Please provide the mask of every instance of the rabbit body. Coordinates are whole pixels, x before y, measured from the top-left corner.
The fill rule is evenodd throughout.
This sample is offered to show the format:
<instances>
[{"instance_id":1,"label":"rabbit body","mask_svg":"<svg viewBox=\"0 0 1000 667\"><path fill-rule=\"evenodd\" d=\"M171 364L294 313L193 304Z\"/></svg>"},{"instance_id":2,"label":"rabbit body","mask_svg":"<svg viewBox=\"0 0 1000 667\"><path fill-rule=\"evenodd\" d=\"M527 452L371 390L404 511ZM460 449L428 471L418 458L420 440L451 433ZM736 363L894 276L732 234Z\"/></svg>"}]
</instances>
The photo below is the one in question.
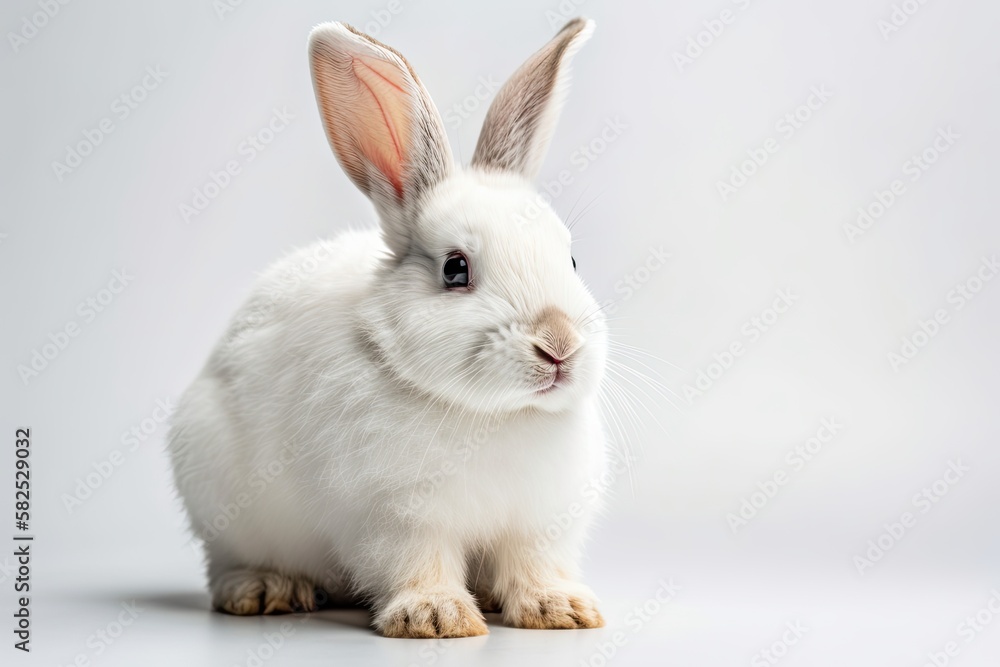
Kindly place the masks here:
<instances>
[{"instance_id":1,"label":"rabbit body","mask_svg":"<svg viewBox=\"0 0 1000 667\"><path fill-rule=\"evenodd\" d=\"M567 628L601 626L594 595L578 581L581 543L599 503L594 488L607 462L597 394L607 352L600 309L569 265L569 232L517 169L456 169L441 155L417 155L403 165L423 164L419 177L373 158L353 166L328 117L326 130L345 169L376 203L382 222L380 229L347 232L292 253L266 270L178 406L168 442L177 484L196 535L204 541L214 606L235 615L314 609L317 589L333 600L366 602L374 609L376 628L389 637L454 637L487 632L480 609L501 609L505 621L518 627ZM313 48L374 49L382 45L333 23ZM373 57L372 72L395 62L380 51L359 51L353 59ZM419 131L393 128L393 140ZM449 285L441 285L441 262Z\"/></svg>"}]
</instances>

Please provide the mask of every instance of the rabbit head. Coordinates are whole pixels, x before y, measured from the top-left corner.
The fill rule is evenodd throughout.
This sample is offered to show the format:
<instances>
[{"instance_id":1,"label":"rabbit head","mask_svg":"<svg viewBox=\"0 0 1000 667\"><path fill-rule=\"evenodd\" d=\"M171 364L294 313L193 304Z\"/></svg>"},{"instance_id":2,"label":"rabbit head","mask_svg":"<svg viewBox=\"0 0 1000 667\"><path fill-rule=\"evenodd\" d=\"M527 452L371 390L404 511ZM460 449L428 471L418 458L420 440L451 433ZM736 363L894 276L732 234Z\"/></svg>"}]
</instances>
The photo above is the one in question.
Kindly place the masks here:
<instances>
[{"instance_id":1,"label":"rabbit head","mask_svg":"<svg viewBox=\"0 0 1000 667\"><path fill-rule=\"evenodd\" d=\"M606 341L602 311L575 271L569 230L531 184L542 163L567 88L569 60L593 31L593 22L575 18L503 85L489 108L469 169L455 165L440 115L410 65L397 51L340 22L320 25L311 34L309 48L315 91L327 137L345 173L375 204L387 253L370 279L359 313L363 332L373 352L396 379L443 400L485 413L533 408L551 412L566 410L596 390L604 370Z\"/></svg>"}]
</instances>

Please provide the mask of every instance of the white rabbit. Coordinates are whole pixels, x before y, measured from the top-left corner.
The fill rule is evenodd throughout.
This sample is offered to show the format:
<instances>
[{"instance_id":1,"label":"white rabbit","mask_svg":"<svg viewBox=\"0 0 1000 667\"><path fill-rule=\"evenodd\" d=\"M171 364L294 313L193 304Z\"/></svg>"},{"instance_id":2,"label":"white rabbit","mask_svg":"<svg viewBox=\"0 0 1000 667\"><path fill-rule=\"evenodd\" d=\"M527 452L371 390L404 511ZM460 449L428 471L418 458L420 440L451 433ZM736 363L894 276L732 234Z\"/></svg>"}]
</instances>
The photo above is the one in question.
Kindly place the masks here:
<instances>
[{"instance_id":1,"label":"white rabbit","mask_svg":"<svg viewBox=\"0 0 1000 667\"><path fill-rule=\"evenodd\" d=\"M309 51L316 94L327 137L343 169L376 206L381 229L343 234L290 255L267 270L177 408L169 444L176 481L196 535L204 541L213 606L238 615L315 609L314 592L370 605L377 630L391 637L461 637L488 633L481 609L501 609L504 623L523 628L592 628L604 624L592 592L578 581L581 541L598 503L589 492L606 467L606 451L597 393L604 372L607 343L601 310L575 271L568 229L532 187L565 95L570 57L592 34L593 22L575 18L504 84L490 107L469 170L454 164L441 119L425 89L401 54L342 23L321 24L310 33Z\"/></svg>"}]
</instances>

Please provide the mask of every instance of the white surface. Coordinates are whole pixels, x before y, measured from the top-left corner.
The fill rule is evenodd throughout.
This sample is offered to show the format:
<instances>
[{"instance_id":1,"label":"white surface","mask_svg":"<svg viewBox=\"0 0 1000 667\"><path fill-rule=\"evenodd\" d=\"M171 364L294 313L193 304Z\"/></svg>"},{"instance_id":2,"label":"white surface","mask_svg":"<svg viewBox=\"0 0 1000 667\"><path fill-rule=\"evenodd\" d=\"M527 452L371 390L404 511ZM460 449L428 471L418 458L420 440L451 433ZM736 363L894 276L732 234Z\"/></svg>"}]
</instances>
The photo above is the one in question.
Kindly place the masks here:
<instances>
[{"instance_id":1,"label":"white surface","mask_svg":"<svg viewBox=\"0 0 1000 667\"><path fill-rule=\"evenodd\" d=\"M302 624L268 664L581 664L670 576L684 589L607 664L746 665L797 619L810 629L780 665L921 665L953 639L962 649L951 665L994 666L1000 653L1000 619L966 645L956 628L1000 587L998 363L1000 281L991 281L960 311L947 295L1000 249L996 202L1000 104L1000 5L982 0L927 3L886 41L876 25L894 11L889 0L829 2L606 3L590 0L576 10L597 20L597 32L574 62L575 82L542 175L546 183L568 169L570 184L554 199L557 211L576 222L574 256L598 298L619 300L613 324L617 338L679 368L619 348L621 359L679 393L736 340L746 350L701 398L676 410L641 379L617 380L639 402L621 417L636 455L634 483L617 478L615 500L588 553L588 578L605 602L606 630L573 633L518 631L494 626L491 637L456 642L432 662L424 643L380 639L367 630L362 613L325 612ZM2 390L0 444L24 424L33 428L35 652L26 659L3 645L1 664L70 664L92 633L114 620L120 599L135 599L146 611L94 665L237 665L286 619L234 619L208 613L197 555L190 549L162 450L164 425L148 422L152 435L132 452L120 438L188 384L255 275L286 249L373 219L372 208L341 173L323 138L308 75L304 42L312 24L338 18L365 27L386 2L245 2L220 20L208 0L150 3L109 0L65 5L20 51L0 47L3 86L0 248ZM405 53L444 113L452 145L467 161L486 108L475 96L482 77L500 80L553 33L553 2L462 3L400 0L401 9L377 36ZM842 229L904 170L904 164L950 125L961 137L855 244ZM791 468L784 457L832 416L845 428L735 535L725 520L766 479ZM50 165L104 117L114 117L115 130L61 183ZM188 225L177 209L231 158L243 171ZM918 520L882 560L860 575L852 560L907 510ZM679 73L671 57L727 6L736 18L690 67ZM725 203L715 184L772 136L781 148ZM951 318L913 360L895 371L886 357L941 307ZM82 330L27 386L15 370L71 320ZM71 513L62 499L117 448L125 462ZM170 73L126 119L115 117L112 102L140 82L150 65ZM251 163L240 151L241 141L267 125L276 106L296 117ZM797 295L795 305L755 341L740 330L785 288ZM122 266L135 280L90 322L76 304L98 293ZM912 499L959 459L970 470L923 514ZM833 94L790 139L775 124L808 99L815 85ZM662 246L672 257L630 296L616 283L643 273L651 249ZM32 0L17 0L0 9L5 34L39 9ZM595 160L580 162L579 148L616 124L624 128ZM8 618L14 598L7 578L0 589L1 616ZM1 454L0 480L11 480L13 455ZM452 108L465 100L475 110L464 121Z\"/></svg>"},{"instance_id":2,"label":"white surface","mask_svg":"<svg viewBox=\"0 0 1000 667\"><path fill-rule=\"evenodd\" d=\"M607 627L590 631L529 631L503 627L496 615L489 615L490 636L457 640L395 640L378 637L367 628L368 614L357 610L329 610L310 615L239 618L208 612L208 598L193 575L135 570L131 577L82 590L40 596L35 606L40 623L32 663L68 665L81 654L95 665L253 665L249 652L256 651L266 665L318 665L322 664L459 665L602 665L600 656L619 640L609 665L753 665L756 653L781 640L789 622L806 631L779 662L783 665L818 667L849 665L921 665L954 640L961 650L952 665L993 666L1000 651L1000 613L968 644L956 628L1000 597L982 575L944 575L939 571L899 571L862 581L849 569L803 571L792 560L721 565L713 558L686 558L668 550L656 554L638 549L637 541L618 539L595 550L595 564L625 564L592 578L603 597ZM98 655L98 630L116 622L124 601L140 609L134 623ZM650 603L664 583L680 588L667 604ZM267 648L269 638L280 646L269 657ZM634 608L649 605L645 618Z\"/></svg>"}]
</instances>

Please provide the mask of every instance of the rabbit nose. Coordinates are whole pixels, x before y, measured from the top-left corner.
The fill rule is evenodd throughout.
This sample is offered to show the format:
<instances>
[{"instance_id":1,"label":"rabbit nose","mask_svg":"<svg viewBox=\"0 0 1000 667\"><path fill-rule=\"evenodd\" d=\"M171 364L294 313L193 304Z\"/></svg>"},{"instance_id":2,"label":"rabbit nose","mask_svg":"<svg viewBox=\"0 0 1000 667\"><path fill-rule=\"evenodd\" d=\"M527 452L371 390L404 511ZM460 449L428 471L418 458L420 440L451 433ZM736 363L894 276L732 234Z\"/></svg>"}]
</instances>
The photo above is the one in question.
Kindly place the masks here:
<instances>
[{"instance_id":1,"label":"rabbit nose","mask_svg":"<svg viewBox=\"0 0 1000 667\"><path fill-rule=\"evenodd\" d=\"M546 362L557 366L566 360L557 357L536 343L534 346L534 350L538 357Z\"/></svg>"},{"instance_id":2,"label":"rabbit nose","mask_svg":"<svg viewBox=\"0 0 1000 667\"><path fill-rule=\"evenodd\" d=\"M576 331L571 320L565 312L555 307L548 307L540 312L533 325L533 345L535 353L543 360L558 366L564 362L582 346L583 339Z\"/></svg>"}]
</instances>

